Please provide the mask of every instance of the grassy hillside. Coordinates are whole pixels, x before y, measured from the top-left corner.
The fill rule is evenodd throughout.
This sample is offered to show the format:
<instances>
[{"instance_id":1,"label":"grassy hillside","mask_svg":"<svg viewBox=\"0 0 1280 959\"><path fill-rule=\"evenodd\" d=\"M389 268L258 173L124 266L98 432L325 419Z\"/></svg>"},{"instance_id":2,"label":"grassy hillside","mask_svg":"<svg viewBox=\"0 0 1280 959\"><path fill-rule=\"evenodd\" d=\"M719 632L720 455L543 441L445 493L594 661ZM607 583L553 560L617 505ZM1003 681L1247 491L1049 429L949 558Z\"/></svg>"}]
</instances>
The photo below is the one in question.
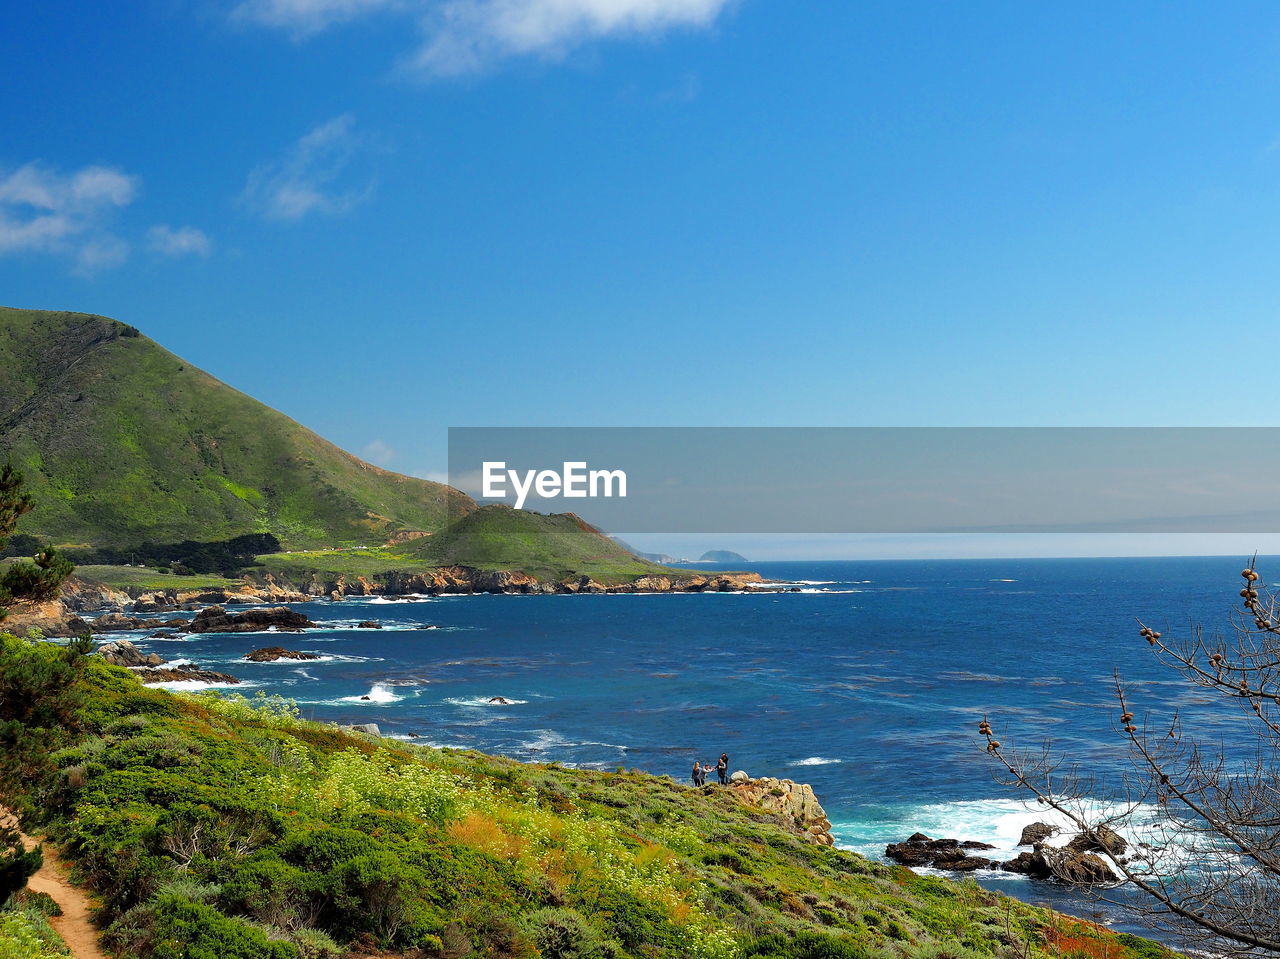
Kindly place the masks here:
<instances>
[{"instance_id":1,"label":"grassy hillside","mask_svg":"<svg viewBox=\"0 0 1280 959\"><path fill-rule=\"evenodd\" d=\"M438 530L450 512L470 509L470 499L444 486L386 471L359 460L286 417L221 382L118 321L91 315L0 308L0 459L10 457L26 474L37 506L23 521L23 530L62 543L122 546L146 541L215 540L252 532L273 532L288 546L382 543L394 530Z\"/></svg>"},{"instance_id":2,"label":"grassy hillside","mask_svg":"<svg viewBox=\"0 0 1280 959\"><path fill-rule=\"evenodd\" d=\"M620 582L653 573L671 572L668 568L643 560L571 513L549 515L513 509L502 505L490 505L470 513L437 535L409 544L409 552L432 565L469 565L484 569L520 570L543 580L558 580L574 573L590 575L604 582Z\"/></svg>"},{"instance_id":3,"label":"grassy hillside","mask_svg":"<svg viewBox=\"0 0 1280 959\"><path fill-rule=\"evenodd\" d=\"M1069 956L1109 959L1160 959L1161 947L1002 897L970 882L954 883L806 842L771 813L745 806L719 787L696 789L642 773L576 771L351 735L300 719L288 701L177 695L144 688L128 672L51 644L0 637L0 795L59 843L100 897L108 947L133 959L360 959L373 955L534 959L1036 959Z\"/></svg>"}]
</instances>

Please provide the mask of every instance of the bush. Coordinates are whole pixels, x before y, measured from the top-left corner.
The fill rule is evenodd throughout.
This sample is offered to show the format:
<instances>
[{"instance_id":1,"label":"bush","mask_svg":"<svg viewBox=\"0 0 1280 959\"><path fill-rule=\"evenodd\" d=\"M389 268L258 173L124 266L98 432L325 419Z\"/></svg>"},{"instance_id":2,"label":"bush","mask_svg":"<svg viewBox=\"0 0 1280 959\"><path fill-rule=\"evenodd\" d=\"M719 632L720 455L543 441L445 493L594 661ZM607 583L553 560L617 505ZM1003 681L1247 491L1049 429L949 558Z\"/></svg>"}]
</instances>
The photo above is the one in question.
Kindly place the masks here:
<instances>
[{"instance_id":1,"label":"bush","mask_svg":"<svg viewBox=\"0 0 1280 959\"><path fill-rule=\"evenodd\" d=\"M532 913L524 918L523 924L540 953L546 959L608 959L620 954L614 942L606 940L577 910L566 908L545 908Z\"/></svg>"},{"instance_id":2,"label":"bush","mask_svg":"<svg viewBox=\"0 0 1280 959\"><path fill-rule=\"evenodd\" d=\"M167 892L156 899L149 939L140 953L150 959L301 959L298 948L291 943L269 940L265 933L243 920L227 917L212 907L191 901Z\"/></svg>"},{"instance_id":3,"label":"bush","mask_svg":"<svg viewBox=\"0 0 1280 959\"><path fill-rule=\"evenodd\" d=\"M0 593L19 599L27 599L40 602L54 598L59 594L62 584L74 570L74 564L53 547L49 547L37 554L33 562L21 561L10 564L0 576Z\"/></svg>"}]
</instances>

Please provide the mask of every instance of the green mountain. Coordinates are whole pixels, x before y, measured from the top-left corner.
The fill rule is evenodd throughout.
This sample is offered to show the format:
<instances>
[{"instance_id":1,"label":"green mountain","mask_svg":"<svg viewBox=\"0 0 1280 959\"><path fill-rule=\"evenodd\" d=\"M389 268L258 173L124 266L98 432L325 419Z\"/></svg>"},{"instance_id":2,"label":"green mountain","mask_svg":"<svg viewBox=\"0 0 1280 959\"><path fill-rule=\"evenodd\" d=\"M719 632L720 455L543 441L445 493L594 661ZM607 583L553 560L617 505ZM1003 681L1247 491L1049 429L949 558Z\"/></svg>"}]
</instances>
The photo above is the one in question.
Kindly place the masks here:
<instances>
[{"instance_id":1,"label":"green mountain","mask_svg":"<svg viewBox=\"0 0 1280 959\"><path fill-rule=\"evenodd\" d=\"M431 566L468 565L483 569L520 570L543 581L558 581L574 573L589 575L602 581L615 582L649 574L669 574L672 570L642 559L572 513L546 515L495 504L471 512L437 535L417 541L410 546L410 552Z\"/></svg>"},{"instance_id":2,"label":"green mountain","mask_svg":"<svg viewBox=\"0 0 1280 959\"><path fill-rule=\"evenodd\" d=\"M402 531L434 531L443 527L451 511L459 515L475 507L470 498L452 488L380 469L345 452L289 418L225 384L118 321L94 315L0 308L0 460L9 457L25 474L37 505L23 521L23 530L59 543L122 546L148 541L217 540L255 532L272 532L288 547L380 544Z\"/></svg>"}]
</instances>

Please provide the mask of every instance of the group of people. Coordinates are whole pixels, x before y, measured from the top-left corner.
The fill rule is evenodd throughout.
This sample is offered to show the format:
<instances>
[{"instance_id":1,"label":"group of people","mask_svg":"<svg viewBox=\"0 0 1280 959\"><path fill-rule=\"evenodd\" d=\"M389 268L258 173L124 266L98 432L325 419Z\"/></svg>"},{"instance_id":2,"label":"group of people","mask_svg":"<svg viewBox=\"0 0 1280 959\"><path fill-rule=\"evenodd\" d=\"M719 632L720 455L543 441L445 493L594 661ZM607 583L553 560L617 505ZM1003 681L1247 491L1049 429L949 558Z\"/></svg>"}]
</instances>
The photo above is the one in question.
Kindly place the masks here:
<instances>
[{"instance_id":1,"label":"group of people","mask_svg":"<svg viewBox=\"0 0 1280 959\"><path fill-rule=\"evenodd\" d=\"M728 775L729 759L727 753L721 755L717 763L713 766L709 763L704 763L700 761L695 762L692 772L692 783L698 787L706 785L709 773L714 769L721 785L728 785Z\"/></svg>"}]
</instances>

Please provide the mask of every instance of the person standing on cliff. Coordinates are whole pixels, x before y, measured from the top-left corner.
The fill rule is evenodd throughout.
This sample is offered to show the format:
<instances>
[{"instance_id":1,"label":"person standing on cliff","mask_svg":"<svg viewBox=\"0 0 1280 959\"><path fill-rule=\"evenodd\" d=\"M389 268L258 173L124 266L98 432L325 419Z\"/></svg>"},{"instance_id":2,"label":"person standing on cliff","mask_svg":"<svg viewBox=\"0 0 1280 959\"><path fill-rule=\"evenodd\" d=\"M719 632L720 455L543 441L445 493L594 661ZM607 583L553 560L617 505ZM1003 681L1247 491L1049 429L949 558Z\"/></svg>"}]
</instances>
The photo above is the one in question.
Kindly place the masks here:
<instances>
[{"instance_id":1,"label":"person standing on cliff","mask_svg":"<svg viewBox=\"0 0 1280 959\"><path fill-rule=\"evenodd\" d=\"M719 780L721 785L727 785L728 781L728 773L729 759L726 752L719 759L716 768Z\"/></svg>"},{"instance_id":2,"label":"person standing on cliff","mask_svg":"<svg viewBox=\"0 0 1280 959\"><path fill-rule=\"evenodd\" d=\"M695 761L692 772L692 782L695 787L702 786L704 782L703 776L704 774L702 765L700 761Z\"/></svg>"}]
</instances>

